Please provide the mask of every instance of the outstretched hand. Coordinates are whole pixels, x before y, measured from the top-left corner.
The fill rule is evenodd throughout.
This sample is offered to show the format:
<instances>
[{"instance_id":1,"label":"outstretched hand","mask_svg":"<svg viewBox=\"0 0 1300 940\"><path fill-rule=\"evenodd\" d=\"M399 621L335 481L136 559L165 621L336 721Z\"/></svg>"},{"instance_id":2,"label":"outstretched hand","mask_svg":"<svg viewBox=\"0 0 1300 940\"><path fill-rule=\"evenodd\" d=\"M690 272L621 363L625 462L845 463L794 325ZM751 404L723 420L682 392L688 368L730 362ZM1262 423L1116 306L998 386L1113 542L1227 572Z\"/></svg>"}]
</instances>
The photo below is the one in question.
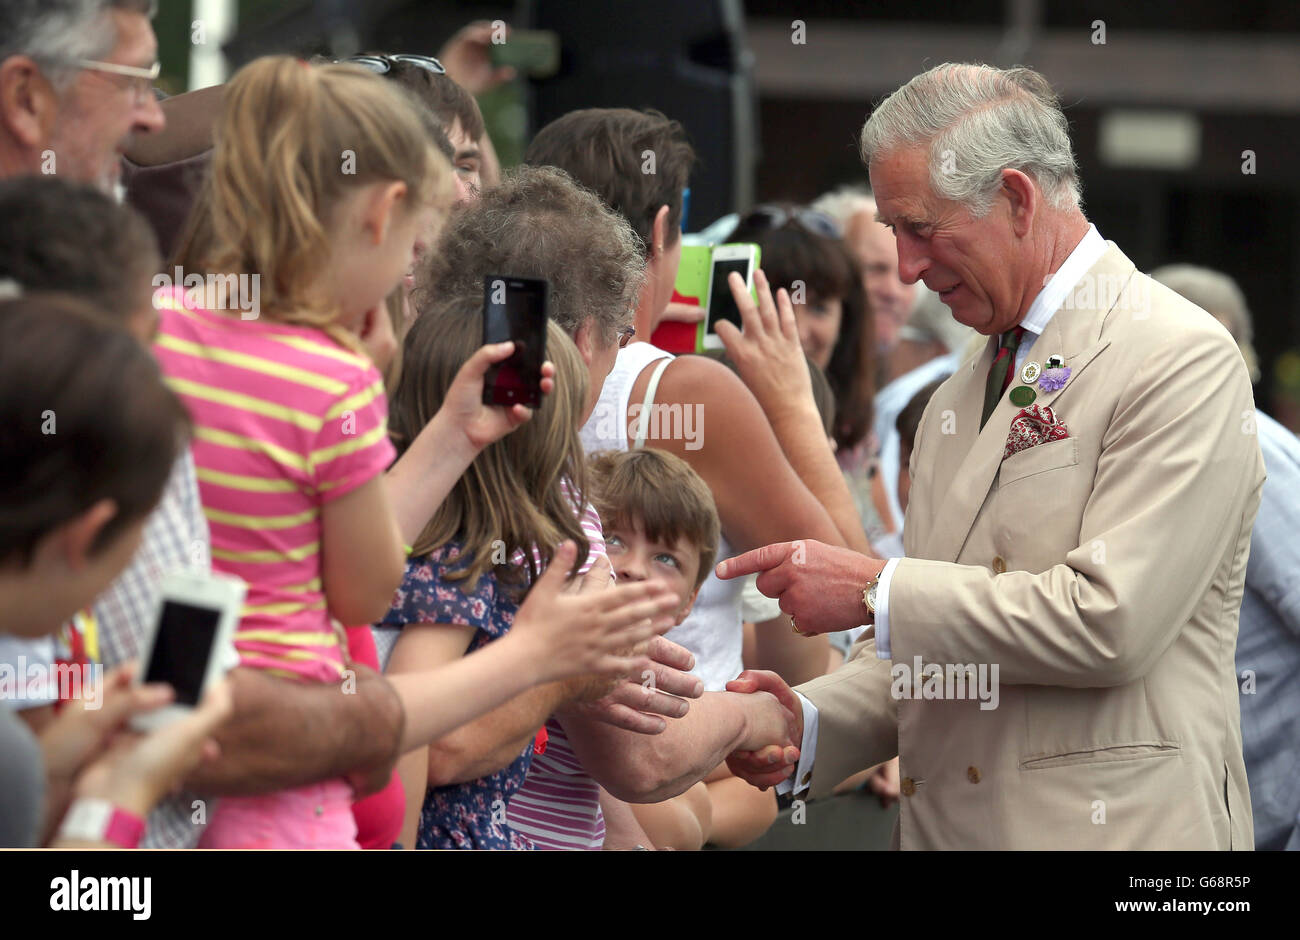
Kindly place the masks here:
<instances>
[{"instance_id":1,"label":"outstretched hand","mask_svg":"<svg viewBox=\"0 0 1300 940\"><path fill-rule=\"evenodd\" d=\"M509 637L515 642L528 642L533 649L528 659L535 664L539 681L551 681L592 674L619 676L638 672L650 664L644 656L627 653L639 644L671 628L677 597L658 582L637 582L597 588L595 583L602 577L608 583L608 571L583 585L576 593L566 589L566 582L577 553L574 543L567 540L558 547L546 570L530 589L516 615Z\"/></svg>"},{"instance_id":2,"label":"outstretched hand","mask_svg":"<svg viewBox=\"0 0 1300 940\"><path fill-rule=\"evenodd\" d=\"M690 708L687 699L699 698L704 692L703 680L689 672L696 662L689 650L661 636L655 636L640 649L650 662L640 673L619 681L607 695L595 702L579 703L572 706L579 715L639 734L658 734L667 729L665 718L683 718Z\"/></svg>"},{"instance_id":3,"label":"outstretched hand","mask_svg":"<svg viewBox=\"0 0 1300 940\"><path fill-rule=\"evenodd\" d=\"M740 314L743 331L727 320L719 320L714 328L741 377L769 417L776 409L794 407L815 408L810 374L798 334L796 319L790 299L784 288L777 290L775 300L764 272L760 268L754 275L757 303L749 295L740 274L733 272L727 280Z\"/></svg>"}]
</instances>

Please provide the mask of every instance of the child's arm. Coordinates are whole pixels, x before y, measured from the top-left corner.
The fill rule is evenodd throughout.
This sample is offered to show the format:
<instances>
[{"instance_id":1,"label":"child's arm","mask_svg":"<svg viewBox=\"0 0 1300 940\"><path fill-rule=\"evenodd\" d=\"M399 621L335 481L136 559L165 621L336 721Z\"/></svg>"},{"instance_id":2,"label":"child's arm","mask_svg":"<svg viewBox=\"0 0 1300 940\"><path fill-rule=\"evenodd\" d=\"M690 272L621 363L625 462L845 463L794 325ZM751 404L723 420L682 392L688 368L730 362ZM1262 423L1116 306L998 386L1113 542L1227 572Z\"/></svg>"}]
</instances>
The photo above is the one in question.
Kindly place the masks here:
<instances>
[{"instance_id":1,"label":"child's arm","mask_svg":"<svg viewBox=\"0 0 1300 940\"><path fill-rule=\"evenodd\" d=\"M423 624L405 626L390 658L387 676L401 694L408 693L419 697L407 710L408 716L417 711L422 719L419 736L407 734L405 746L427 744L427 786L443 786L478 779L511 764L550 714L567 698L566 682L552 682L510 697L509 692L518 690L519 679L501 673L480 682L476 704L505 700L492 709L466 708L447 692L443 677L458 672L464 676L464 665L482 657L477 653L465 657L465 651L473 637L475 628L461 625ZM480 651L485 654L497 643L504 644L507 636ZM467 711L474 718L466 723L463 716Z\"/></svg>"},{"instance_id":2,"label":"child's arm","mask_svg":"<svg viewBox=\"0 0 1300 940\"><path fill-rule=\"evenodd\" d=\"M399 639L388 668L388 677L402 699L407 715L402 750L433 743L432 757L449 750L455 752L461 738L477 756L473 769L502 760L498 765L459 779L473 779L509 763L556 706L590 693L592 675L620 675L643 667L644 658L618 654L672 625L668 613L676 599L663 587L648 582L610 587L608 559L600 558L584 577L578 591L566 587L566 575L576 557L576 546L565 541L518 611L512 628L505 636L466 657L475 628L463 625L425 624L408 626ZM457 772L466 771L463 758L449 760Z\"/></svg>"},{"instance_id":3,"label":"child's arm","mask_svg":"<svg viewBox=\"0 0 1300 940\"><path fill-rule=\"evenodd\" d=\"M397 765L397 770L404 788L406 808L403 824L399 834L398 842L406 849L415 849L418 836L420 816L428 785L428 747L419 747L403 755Z\"/></svg>"},{"instance_id":4,"label":"child's arm","mask_svg":"<svg viewBox=\"0 0 1300 940\"><path fill-rule=\"evenodd\" d=\"M340 497L324 504L321 509L322 529L321 560L322 584L330 613L343 624L363 624L378 621L388 611L394 592L401 583L405 565L405 552L389 502L386 484L381 477L376 477Z\"/></svg>"}]
</instances>

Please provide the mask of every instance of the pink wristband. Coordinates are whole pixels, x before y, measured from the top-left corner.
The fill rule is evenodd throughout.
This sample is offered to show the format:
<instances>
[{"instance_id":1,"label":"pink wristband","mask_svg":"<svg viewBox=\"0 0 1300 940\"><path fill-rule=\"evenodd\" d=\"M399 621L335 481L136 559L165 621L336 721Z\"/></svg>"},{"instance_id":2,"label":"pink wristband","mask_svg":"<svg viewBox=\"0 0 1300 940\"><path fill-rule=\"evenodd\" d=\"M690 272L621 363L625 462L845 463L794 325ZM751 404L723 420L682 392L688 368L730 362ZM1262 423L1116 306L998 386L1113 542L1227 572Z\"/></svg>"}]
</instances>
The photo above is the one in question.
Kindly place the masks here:
<instances>
[{"instance_id":1,"label":"pink wristband","mask_svg":"<svg viewBox=\"0 0 1300 940\"><path fill-rule=\"evenodd\" d=\"M144 834L146 826L144 819L105 800L96 798L78 798L70 807L59 830L59 838L93 842L109 842L122 848L133 849L137 848Z\"/></svg>"}]
</instances>

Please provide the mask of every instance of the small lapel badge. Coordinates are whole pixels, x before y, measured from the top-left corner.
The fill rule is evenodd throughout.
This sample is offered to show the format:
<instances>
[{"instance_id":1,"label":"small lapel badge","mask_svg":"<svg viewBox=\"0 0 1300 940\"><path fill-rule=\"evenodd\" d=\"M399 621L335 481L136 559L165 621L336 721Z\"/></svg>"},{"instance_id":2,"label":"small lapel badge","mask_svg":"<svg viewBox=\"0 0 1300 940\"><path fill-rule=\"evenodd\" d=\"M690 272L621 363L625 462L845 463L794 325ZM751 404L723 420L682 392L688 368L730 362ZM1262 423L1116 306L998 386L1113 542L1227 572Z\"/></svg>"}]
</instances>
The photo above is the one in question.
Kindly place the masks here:
<instances>
[{"instance_id":1,"label":"small lapel badge","mask_svg":"<svg viewBox=\"0 0 1300 940\"><path fill-rule=\"evenodd\" d=\"M1058 354L1054 354L1047 359L1038 383L1040 389L1045 392L1055 392L1063 388L1071 373L1071 368L1064 366L1064 358Z\"/></svg>"},{"instance_id":2,"label":"small lapel badge","mask_svg":"<svg viewBox=\"0 0 1300 940\"><path fill-rule=\"evenodd\" d=\"M1029 361L1023 367L1020 374L1021 381L1026 385L1032 385L1037 381L1042 370L1040 364L1035 361Z\"/></svg>"},{"instance_id":3,"label":"small lapel badge","mask_svg":"<svg viewBox=\"0 0 1300 940\"><path fill-rule=\"evenodd\" d=\"M1012 389L1009 396L1011 403L1016 406L1022 408L1031 404L1036 399L1036 393L1033 388L1026 385L1021 385Z\"/></svg>"}]
</instances>

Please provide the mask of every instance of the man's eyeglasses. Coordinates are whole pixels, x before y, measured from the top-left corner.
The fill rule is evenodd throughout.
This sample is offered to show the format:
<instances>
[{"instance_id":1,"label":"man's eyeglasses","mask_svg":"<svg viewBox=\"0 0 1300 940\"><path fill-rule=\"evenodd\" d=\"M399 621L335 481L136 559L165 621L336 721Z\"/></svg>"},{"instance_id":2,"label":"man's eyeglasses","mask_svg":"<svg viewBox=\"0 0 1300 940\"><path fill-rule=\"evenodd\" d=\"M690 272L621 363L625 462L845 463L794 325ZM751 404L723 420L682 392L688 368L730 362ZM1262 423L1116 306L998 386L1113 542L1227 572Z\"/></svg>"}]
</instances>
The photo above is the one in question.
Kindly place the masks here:
<instances>
[{"instance_id":1,"label":"man's eyeglasses","mask_svg":"<svg viewBox=\"0 0 1300 940\"><path fill-rule=\"evenodd\" d=\"M355 55L339 61L344 63L357 64L378 74L386 74L391 71L396 64L400 63L412 65L438 75L446 75L446 70L440 61L435 58L427 56L410 54L396 54L392 55Z\"/></svg>"},{"instance_id":2,"label":"man's eyeglasses","mask_svg":"<svg viewBox=\"0 0 1300 940\"><path fill-rule=\"evenodd\" d=\"M759 205L739 224L745 227L778 229L793 221L812 233L831 239L840 239L842 235L839 225L830 217L819 211L804 207L788 209L779 206Z\"/></svg>"},{"instance_id":3,"label":"man's eyeglasses","mask_svg":"<svg viewBox=\"0 0 1300 940\"><path fill-rule=\"evenodd\" d=\"M132 94L134 102L138 105L153 98L153 83L160 75L161 63L155 62L152 66L145 68L85 59L78 59L73 62L78 68L129 78L128 88Z\"/></svg>"},{"instance_id":4,"label":"man's eyeglasses","mask_svg":"<svg viewBox=\"0 0 1300 940\"><path fill-rule=\"evenodd\" d=\"M632 340L636 332L635 327L628 327L618 333L618 348L625 348Z\"/></svg>"}]
</instances>

